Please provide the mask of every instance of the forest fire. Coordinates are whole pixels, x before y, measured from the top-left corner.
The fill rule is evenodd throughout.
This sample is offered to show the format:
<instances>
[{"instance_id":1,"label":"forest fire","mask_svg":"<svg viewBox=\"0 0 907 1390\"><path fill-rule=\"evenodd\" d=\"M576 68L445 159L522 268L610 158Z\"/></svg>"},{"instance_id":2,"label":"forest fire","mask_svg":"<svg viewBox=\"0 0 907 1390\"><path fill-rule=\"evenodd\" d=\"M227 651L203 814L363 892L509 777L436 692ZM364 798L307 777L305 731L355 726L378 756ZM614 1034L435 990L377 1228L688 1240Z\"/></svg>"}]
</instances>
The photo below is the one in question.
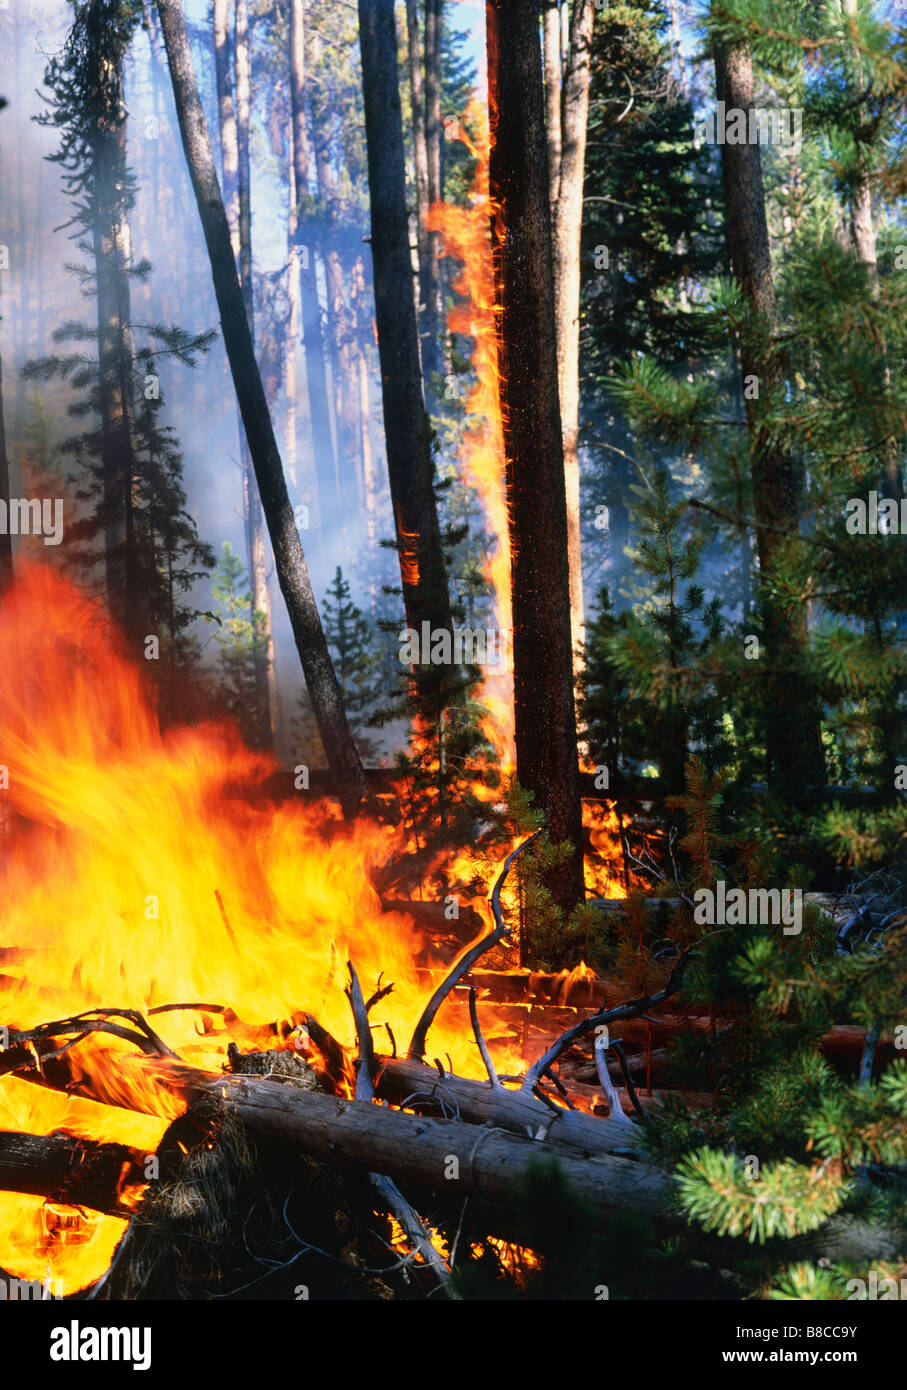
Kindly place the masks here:
<instances>
[{"instance_id":1,"label":"forest fire","mask_svg":"<svg viewBox=\"0 0 907 1390\"><path fill-rule=\"evenodd\" d=\"M766 1359L857 1360L857 1353L784 1350L796 1326L737 1326L757 1304L875 1299L907 1270L907 860L906 558L895 528L845 524L854 501L903 498L907 440L904 211L890 192L906 188L904 27L868 0L778 19L767 0L733 9L576 1L214 0L204 15L178 0L42 0L38 7L0 5L0 37L12 60L0 101L0 1302L73 1300L50 1337L49 1359L150 1362L154 1321L156 1369L211 1377L236 1349L236 1302L616 1301L610 1325L631 1340L666 1298L730 1307L734 1336L779 1335ZM719 138L718 113L750 113L745 141ZM804 131L799 150L772 136L776 108ZM256 1340L279 1365L279 1317ZM655 1346L672 1376L680 1334Z\"/></svg>"},{"instance_id":2,"label":"forest fire","mask_svg":"<svg viewBox=\"0 0 907 1390\"><path fill-rule=\"evenodd\" d=\"M226 1064L228 1045L291 1049L322 1071L326 1063L303 1020L312 1016L334 1037L348 1044L352 1027L344 994L345 962L352 959L364 984L393 981L374 1019L402 1040L424 1001L425 984L414 963L423 941L407 916L383 911L369 875L394 849L386 828L360 821L351 829L306 800L275 806L260 795L272 762L243 748L228 728L214 725L161 732L139 669L122 655L105 611L46 567L25 568L0 609L0 726L4 728L5 808L0 937L5 1028L25 1031L42 1020L113 1008L160 1015L168 1045L195 1067L215 1074ZM0 1128L36 1134L65 1133L155 1150L167 1125L182 1109L181 1101L155 1087L139 1057L116 1036L117 1023L78 1039L65 1053L72 1086L94 1099L59 1094L7 1075L0 1083ZM21 1278L53 1277L69 1292L102 1274L124 1223L111 1215L65 1220L34 1196L0 1196L0 1263ZM440 1014L432 1044L462 1077L481 1077L483 1069L461 1001ZM524 1059L492 1022L489 1043L502 1067L519 1071ZM343 1094L351 1094L348 1078L333 1077Z\"/></svg>"}]
</instances>

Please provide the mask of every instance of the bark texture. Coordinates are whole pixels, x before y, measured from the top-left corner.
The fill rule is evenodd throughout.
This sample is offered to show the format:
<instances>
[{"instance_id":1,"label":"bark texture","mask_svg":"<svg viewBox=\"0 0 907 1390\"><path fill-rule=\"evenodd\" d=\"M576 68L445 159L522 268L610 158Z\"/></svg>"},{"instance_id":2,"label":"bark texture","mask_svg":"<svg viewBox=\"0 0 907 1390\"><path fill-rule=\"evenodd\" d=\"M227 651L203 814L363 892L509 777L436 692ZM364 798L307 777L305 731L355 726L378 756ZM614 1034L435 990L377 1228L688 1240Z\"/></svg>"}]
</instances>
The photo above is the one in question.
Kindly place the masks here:
<instances>
[{"instance_id":1,"label":"bark texture","mask_svg":"<svg viewBox=\"0 0 907 1390\"><path fill-rule=\"evenodd\" d=\"M566 503L556 354L551 235L547 180L541 52L536 5L530 0L487 0L487 18L490 126L491 130L490 191L497 212L493 220L492 238L499 323L500 386L506 460L512 573L515 734L518 779L546 815L548 833L553 842L570 841L572 856L548 878L559 906L568 911L583 899L581 806L574 709Z\"/></svg>"},{"instance_id":2,"label":"bark texture","mask_svg":"<svg viewBox=\"0 0 907 1390\"><path fill-rule=\"evenodd\" d=\"M228 225L214 166L208 130L193 71L184 18L179 0L159 0L158 8L165 41L182 141L206 242L225 343L274 554L277 576L283 593L325 751L345 815L353 816L365 792L363 766L348 724L337 679L330 658L286 486L283 468L255 355L232 250Z\"/></svg>"}]
</instances>

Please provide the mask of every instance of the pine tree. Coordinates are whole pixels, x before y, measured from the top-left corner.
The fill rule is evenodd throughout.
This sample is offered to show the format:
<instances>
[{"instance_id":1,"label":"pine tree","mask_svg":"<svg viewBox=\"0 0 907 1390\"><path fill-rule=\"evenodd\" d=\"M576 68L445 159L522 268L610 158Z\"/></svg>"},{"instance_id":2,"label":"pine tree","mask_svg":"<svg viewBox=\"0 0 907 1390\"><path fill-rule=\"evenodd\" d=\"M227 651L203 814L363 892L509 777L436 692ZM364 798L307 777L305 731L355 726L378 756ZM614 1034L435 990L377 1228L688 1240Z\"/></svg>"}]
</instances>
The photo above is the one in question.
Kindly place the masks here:
<instances>
[{"instance_id":1,"label":"pine tree","mask_svg":"<svg viewBox=\"0 0 907 1390\"><path fill-rule=\"evenodd\" d=\"M218 697L223 706L234 718L248 743L253 744L256 728L254 645L256 640L256 629L251 616L251 591L245 566L229 542L224 542L223 553L212 578L211 592L217 608L205 620L215 626L218 649Z\"/></svg>"}]
</instances>

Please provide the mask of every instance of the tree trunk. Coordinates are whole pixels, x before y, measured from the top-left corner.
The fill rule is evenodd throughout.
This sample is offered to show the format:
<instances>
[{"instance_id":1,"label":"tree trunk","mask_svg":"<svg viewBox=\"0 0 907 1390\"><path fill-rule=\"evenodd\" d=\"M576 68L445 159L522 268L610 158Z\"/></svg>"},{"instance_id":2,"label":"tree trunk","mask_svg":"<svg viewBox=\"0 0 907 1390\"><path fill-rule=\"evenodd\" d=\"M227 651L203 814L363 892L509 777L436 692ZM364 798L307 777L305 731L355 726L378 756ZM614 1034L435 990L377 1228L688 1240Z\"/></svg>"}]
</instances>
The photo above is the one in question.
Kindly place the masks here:
<instances>
[{"instance_id":1,"label":"tree trunk","mask_svg":"<svg viewBox=\"0 0 907 1390\"><path fill-rule=\"evenodd\" d=\"M555 301L559 394L562 428L567 512L571 623L576 678L581 674L584 636L584 606L581 546L580 475L578 443L579 419L580 240L582 224L585 153L588 119L591 46L595 11L592 0L573 0L567 65L560 90L560 112L557 135L560 156L553 210ZM554 182L549 167L549 186ZM549 41L546 27L546 56ZM549 133L549 157L552 147Z\"/></svg>"},{"instance_id":2,"label":"tree trunk","mask_svg":"<svg viewBox=\"0 0 907 1390\"><path fill-rule=\"evenodd\" d=\"M291 215L290 234L297 249L303 343L318 496L319 517L323 544L333 529L339 512L337 471L331 430L320 306L318 301L314 241L309 239L308 218L297 213L309 191L309 144L306 120L305 89L305 23L304 0L290 0L290 71L291 135L296 205Z\"/></svg>"},{"instance_id":3,"label":"tree trunk","mask_svg":"<svg viewBox=\"0 0 907 1390\"><path fill-rule=\"evenodd\" d=\"M241 457L253 634L253 664L255 688L255 725L257 746L268 747L273 744L274 716L272 693L274 689L274 658L267 574L267 556L260 497L254 481L254 473L248 442L243 431L241 439ZM238 169L238 221L240 278L253 348L255 341L254 302L252 270L250 129L251 71L248 29L248 0L235 0L234 48Z\"/></svg>"},{"instance_id":4,"label":"tree trunk","mask_svg":"<svg viewBox=\"0 0 907 1390\"><path fill-rule=\"evenodd\" d=\"M322 628L285 481L282 464L254 352L212 154L208 130L193 71L180 0L159 0L158 8L163 29L183 145L205 237L226 348L273 549L277 571L325 751L346 817L353 816L366 790L362 765L351 733Z\"/></svg>"},{"instance_id":5,"label":"tree trunk","mask_svg":"<svg viewBox=\"0 0 907 1390\"><path fill-rule=\"evenodd\" d=\"M806 689L801 662L809 640L804 610L793 611L771 592L774 575L782 561L788 535L795 538L798 531L797 495L791 459L759 423L766 401L784 389L783 373L769 341L776 321L775 300L758 144L725 144L721 146L727 237L731 269L746 300L752 305L756 328L742 339L740 351L741 376L758 380L759 401L745 399L749 433L765 659L766 741L769 783L781 794L793 800L809 786L823 785L825 780L816 701ZM728 109L748 110L754 105L752 62L747 45L716 49L716 96Z\"/></svg>"},{"instance_id":6,"label":"tree trunk","mask_svg":"<svg viewBox=\"0 0 907 1390\"><path fill-rule=\"evenodd\" d=\"M435 315L440 295L437 283L439 268L433 237L428 228L428 214L431 205L425 98L421 61L420 38L416 0L406 0L408 69L410 81L417 213L417 229L419 305L422 368L428 398L432 393L432 377L440 370L439 339L439 321Z\"/></svg>"},{"instance_id":7,"label":"tree trunk","mask_svg":"<svg viewBox=\"0 0 907 1390\"><path fill-rule=\"evenodd\" d=\"M441 70L442 0L426 0L424 45L425 59L425 131L428 171L428 197L430 206L443 201L443 146L444 134L441 115ZM438 350L440 328L444 320L444 310L440 268L441 234L434 230L429 237L429 260L427 290L431 303L431 315L434 325L435 354L433 360L426 365L426 390L429 394L433 389L429 373L442 367L442 357Z\"/></svg>"},{"instance_id":8,"label":"tree trunk","mask_svg":"<svg viewBox=\"0 0 907 1390\"><path fill-rule=\"evenodd\" d=\"M409 626L419 630L424 619L436 630L452 626L447 578L433 487L434 469L430 446L430 430L423 394L409 243L401 108L397 80L397 44L393 0L358 0L362 59L376 315L388 468L406 615Z\"/></svg>"},{"instance_id":9,"label":"tree trunk","mask_svg":"<svg viewBox=\"0 0 907 1390\"><path fill-rule=\"evenodd\" d=\"M546 108L546 128L548 163L549 198L553 218L556 213L561 170L562 138L561 124L562 100L561 18L559 0L545 0L543 11L543 56Z\"/></svg>"},{"instance_id":10,"label":"tree trunk","mask_svg":"<svg viewBox=\"0 0 907 1390\"><path fill-rule=\"evenodd\" d=\"M872 204L872 195L869 170L864 151L859 177L852 188L850 196L850 228L855 254L865 267L873 299L879 299L880 283L878 270L876 230ZM883 495L899 500L905 495L899 447L896 438L889 437L884 443ZM890 389L891 370L883 342L880 346L885 357L884 376L886 392ZM854 20L857 15L857 0L844 0L844 13ZM859 82L862 88L863 81L857 52Z\"/></svg>"},{"instance_id":11,"label":"tree trunk","mask_svg":"<svg viewBox=\"0 0 907 1390\"><path fill-rule=\"evenodd\" d=\"M108 599L115 621L134 642L148 631L134 524L133 491L137 467L133 431L133 349L130 325L130 295L128 275L131 242L123 208L120 174L125 171L125 122L110 113L99 116L96 171L97 205L93 231L98 328L99 382L105 525L105 562Z\"/></svg>"},{"instance_id":12,"label":"tree trunk","mask_svg":"<svg viewBox=\"0 0 907 1390\"><path fill-rule=\"evenodd\" d=\"M574 851L564 865L550 873L548 882L558 904L567 912L583 899L582 829L573 686L566 504L559 402L540 43L534 0L487 0L490 132L490 197L498 212L493 220L492 236L499 333L500 388L506 462L512 572L515 733L518 779L545 814L552 842L570 841Z\"/></svg>"},{"instance_id":13,"label":"tree trunk","mask_svg":"<svg viewBox=\"0 0 907 1390\"><path fill-rule=\"evenodd\" d=\"M235 255L238 262L240 254L239 228L238 141L235 107L232 90L229 44L229 14L230 0L214 0L214 17L215 67L219 121L223 194L226 213Z\"/></svg>"},{"instance_id":14,"label":"tree trunk","mask_svg":"<svg viewBox=\"0 0 907 1390\"><path fill-rule=\"evenodd\" d=\"M323 252L330 337L339 484L339 495L344 500L336 521L347 521L353 509L352 500L357 495L361 468L360 440L357 425L358 379L353 358L351 318L345 292L348 280L338 245L338 226L335 220L335 187L326 135L327 122L316 119L314 139L316 171L319 191L329 232Z\"/></svg>"}]
</instances>

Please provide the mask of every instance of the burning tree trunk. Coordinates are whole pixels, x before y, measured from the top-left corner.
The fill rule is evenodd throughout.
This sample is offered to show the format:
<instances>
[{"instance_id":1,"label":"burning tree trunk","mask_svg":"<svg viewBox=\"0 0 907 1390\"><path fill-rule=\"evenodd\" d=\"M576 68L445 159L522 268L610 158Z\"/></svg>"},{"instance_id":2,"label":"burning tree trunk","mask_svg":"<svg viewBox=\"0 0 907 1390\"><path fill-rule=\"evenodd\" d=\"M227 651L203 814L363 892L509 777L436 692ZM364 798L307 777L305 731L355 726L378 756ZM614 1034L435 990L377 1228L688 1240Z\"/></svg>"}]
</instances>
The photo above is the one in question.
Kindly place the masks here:
<instances>
[{"instance_id":1,"label":"burning tree trunk","mask_svg":"<svg viewBox=\"0 0 907 1390\"><path fill-rule=\"evenodd\" d=\"M285 482L283 468L255 356L212 155L209 134L192 67L184 19L179 0L161 0L158 6L166 47L181 135L208 251L227 352L274 553L276 567L325 751L345 814L353 815L364 793L364 773L343 706L340 690L328 651Z\"/></svg>"},{"instance_id":2,"label":"burning tree trunk","mask_svg":"<svg viewBox=\"0 0 907 1390\"><path fill-rule=\"evenodd\" d=\"M388 467L407 623L420 632L423 619L435 630L452 627L449 593L434 492L429 422L424 403L409 243L401 106L397 81L397 42L393 0L358 0L362 58L376 315Z\"/></svg>"},{"instance_id":3,"label":"burning tree trunk","mask_svg":"<svg viewBox=\"0 0 907 1390\"><path fill-rule=\"evenodd\" d=\"M119 1144L102 1143L61 1134L38 1136L26 1133L2 1132L0 1136L0 1191L33 1194L61 1204L86 1207L103 1214L125 1217L132 1216L134 1209L120 1194L127 1185L140 1185L146 1182L146 1159L151 1156Z\"/></svg>"},{"instance_id":4,"label":"burning tree trunk","mask_svg":"<svg viewBox=\"0 0 907 1390\"><path fill-rule=\"evenodd\" d=\"M331 431L320 307L318 302L314 245L306 243L306 218L300 218L298 210L309 191L309 143L306 122L305 87L305 25L304 0L291 0L290 72L291 138L296 206L291 212L290 235L297 256L306 375L322 539L326 539L335 524L339 509L336 466Z\"/></svg>"},{"instance_id":5,"label":"burning tree trunk","mask_svg":"<svg viewBox=\"0 0 907 1390\"><path fill-rule=\"evenodd\" d=\"M784 388L782 370L770 343L776 316L774 290L758 143L731 144L725 141L721 146L727 237L732 272L754 312L757 327L741 339L740 362L744 386L758 381L759 404L749 389L744 392L749 433L763 629L766 652L766 744L770 780L781 793L794 798L808 786L824 784L824 769L816 704L805 689L798 665L808 641L805 612L793 610L772 592L789 538L796 538L799 523L792 460L760 421L767 400ZM729 109L749 111L754 105L752 62L747 44L716 48L715 58L717 98Z\"/></svg>"},{"instance_id":6,"label":"burning tree trunk","mask_svg":"<svg viewBox=\"0 0 907 1390\"><path fill-rule=\"evenodd\" d=\"M566 491L572 639L578 675L581 664L580 650L584 639L584 611L581 542L579 446L579 350L580 254L586 138L588 119L590 58L595 9L591 0L572 0L569 51L563 76L560 70L560 17L556 10L546 10L545 49L549 125L555 103L558 107L555 139L549 131L548 152L557 156L556 170L549 169L549 189L553 189L552 212L558 376ZM553 73L554 26L557 30L557 75Z\"/></svg>"},{"instance_id":7,"label":"burning tree trunk","mask_svg":"<svg viewBox=\"0 0 907 1390\"><path fill-rule=\"evenodd\" d=\"M570 841L572 856L548 878L558 904L567 912L583 899L581 807L574 706L566 506L555 337L550 222L546 168L542 67L536 7L530 0L488 1L487 12L490 130L490 194L497 211L492 230L497 301L500 311L500 387L506 459L512 567L515 733L518 778L546 814L548 832L553 842Z\"/></svg>"}]
</instances>

